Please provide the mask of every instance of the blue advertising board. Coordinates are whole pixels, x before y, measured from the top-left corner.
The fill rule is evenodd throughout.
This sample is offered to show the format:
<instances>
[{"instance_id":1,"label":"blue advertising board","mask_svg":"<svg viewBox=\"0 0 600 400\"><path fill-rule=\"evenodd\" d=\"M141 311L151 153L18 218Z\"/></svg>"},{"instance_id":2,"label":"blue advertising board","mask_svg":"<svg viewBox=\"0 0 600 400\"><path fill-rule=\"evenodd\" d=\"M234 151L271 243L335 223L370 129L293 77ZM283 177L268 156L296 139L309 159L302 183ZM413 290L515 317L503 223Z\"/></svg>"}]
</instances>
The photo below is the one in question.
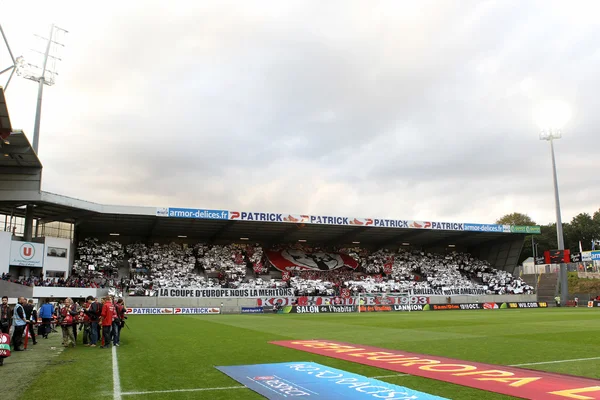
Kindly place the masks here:
<instances>
[{"instance_id":1,"label":"blue advertising board","mask_svg":"<svg viewBox=\"0 0 600 400\"><path fill-rule=\"evenodd\" d=\"M176 218L187 218L204 219L229 220L229 212L226 210L215 210L201 209L179 208L158 208L156 211L156 216Z\"/></svg>"},{"instance_id":2,"label":"blue advertising board","mask_svg":"<svg viewBox=\"0 0 600 400\"><path fill-rule=\"evenodd\" d=\"M244 314L246 314L263 313L263 310L264 311L262 307L242 307L241 309L241 313Z\"/></svg>"},{"instance_id":3,"label":"blue advertising board","mask_svg":"<svg viewBox=\"0 0 600 400\"><path fill-rule=\"evenodd\" d=\"M280 399L292 397L333 400L340 399L384 399L445 400L445 398L428 394L378 380L311 362L289 362L281 363L233 366L220 366L216 368L247 387L269 399Z\"/></svg>"},{"instance_id":4,"label":"blue advertising board","mask_svg":"<svg viewBox=\"0 0 600 400\"><path fill-rule=\"evenodd\" d=\"M492 224L476 224L464 223L464 231L485 232L505 232L510 233L510 227L506 228L502 225Z\"/></svg>"}]
</instances>

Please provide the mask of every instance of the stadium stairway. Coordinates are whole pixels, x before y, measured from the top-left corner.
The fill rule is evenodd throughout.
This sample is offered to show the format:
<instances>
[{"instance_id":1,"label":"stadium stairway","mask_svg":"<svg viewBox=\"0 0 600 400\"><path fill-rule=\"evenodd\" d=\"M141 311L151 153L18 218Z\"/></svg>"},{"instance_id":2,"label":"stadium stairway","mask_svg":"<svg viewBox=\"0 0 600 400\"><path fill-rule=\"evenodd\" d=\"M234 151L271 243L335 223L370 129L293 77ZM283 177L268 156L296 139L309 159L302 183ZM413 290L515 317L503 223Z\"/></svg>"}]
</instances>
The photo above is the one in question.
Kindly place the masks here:
<instances>
[{"instance_id":1,"label":"stadium stairway","mask_svg":"<svg viewBox=\"0 0 600 400\"><path fill-rule=\"evenodd\" d=\"M537 288L538 284L538 276L540 275L534 274L525 274L521 276L520 276L525 282L527 284L535 288Z\"/></svg>"},{"instance_id":2,"label":"stadium stairway","mask_svg":"<svg viewBox=\"0 0 600 400\"><path fill-rule=\"evenodd\" d=\"M127 262L122 262L118 267L118 274L119 278L122 278L129 279L130 275L130 270L129 263Z\"/></svg>"},{"instance_id":3,"label":"stadium stairway","mask_svg":"<svg viewBox=\"0 0 600 400\"><path fill-rule=\"evenodd\" d=\"M537 287L537 298L538 302L546 302L550 305L555 305L554 298L556 296L558 283L558 277L556 273L545 273L540 275L539 280Z\"/></svg>"}]
</instances>

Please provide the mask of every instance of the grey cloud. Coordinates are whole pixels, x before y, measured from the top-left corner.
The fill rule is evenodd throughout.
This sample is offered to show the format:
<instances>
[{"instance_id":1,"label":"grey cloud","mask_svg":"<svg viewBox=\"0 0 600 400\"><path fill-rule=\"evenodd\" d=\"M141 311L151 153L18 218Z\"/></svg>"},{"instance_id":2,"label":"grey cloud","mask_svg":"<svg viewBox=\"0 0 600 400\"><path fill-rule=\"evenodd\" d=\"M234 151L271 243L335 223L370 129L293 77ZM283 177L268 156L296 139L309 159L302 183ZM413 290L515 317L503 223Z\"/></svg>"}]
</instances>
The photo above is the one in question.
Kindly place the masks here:
<instances>
[{"instance_id":1,"label":"grey cloud","mask_svg":"<svg viewBox=\"0 0 600 400\"><path fill-rule=\"evenodd\" d=\"M541 223L553 220L550 161L547 144L539 141L531 110L541 99L555 94L566 98L577 111L557 149L564 215L596 210L600 189L594 189L596 161L581 162L582 153L594 139L600 121L594 108L600 51L594 41L600 30L590 19L580 20L581 6L574 5L565 19L561 2L488 1L451 3L344 2L321 4L300 2L232 7L234 3L204 2L182 9L163 9L149 2L143 10L129 4L115 18L103 10L94 21L75 22L77 32L58 104L70 97L74 116L66 122L60 105L48 107L55 114L44 121L44 128L69 141L68 147L45 143L45 188L96 201L130 204L199 206L355 215L491 222L506 212L528 212Z\"/></svg>"}]
</instances>

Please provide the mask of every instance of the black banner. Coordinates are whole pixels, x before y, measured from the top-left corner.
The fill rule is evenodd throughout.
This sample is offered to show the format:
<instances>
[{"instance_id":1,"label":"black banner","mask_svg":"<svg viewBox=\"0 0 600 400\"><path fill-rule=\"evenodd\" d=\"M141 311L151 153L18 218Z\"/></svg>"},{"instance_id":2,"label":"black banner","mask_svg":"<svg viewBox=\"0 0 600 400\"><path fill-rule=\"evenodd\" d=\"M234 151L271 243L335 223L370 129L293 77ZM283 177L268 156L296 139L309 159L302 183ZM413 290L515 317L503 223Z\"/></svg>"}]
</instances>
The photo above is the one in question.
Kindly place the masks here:
<instances>
[{"instance_id":1,"label":"black banner","mask_svg":"<svg viewBox=\"0 0 600 400\"><path fill-rule=\"evenodd\" d=\"M395 304L397 305L393 305L393 311L424 311L426 307L430 305L414 304L409 304L411 305L405 304Z\"/></svg>"},{"instance_id":2,"label":"black banner","mask_svg":"<svg viewBox=\"0 0 600 400\"><path fill-rule=\"evenodd\" d=\"M360 312L393 312L422 311L468 310L484 310L536 308L548 308L547 302L518 302L502 303L488 302L486 303L468 303L446 304L405 304L383 305L372 305L360 306ZM348 305L309 305L305 306L285 306L276 311L280 314L295 313L301 314L308 313L348 313L357 312L357 307ZM588 307L600 307L600 302L589 302Z\"/></svg>"},{"instance_id":3,"label":"black banner","mask_svg":"<svg viewBox=\"0 0 600 400\"><path fill-rule=\"evenodd\" d=\"M542 265L546 264L545 257L543 256L539 256L535 258L535 265Z\"/></svg>"},{"instance_id":4,"label":"black banner","mask_svg":"<svg viewBox=\"0 0 600 400\"><path fill-rule=\"evenodd\" d=\"M432 304L429 309L432 311L449 310L476 310L483 309L483 303L463 303L461 304Z\"/></svg>"}]
</instances>

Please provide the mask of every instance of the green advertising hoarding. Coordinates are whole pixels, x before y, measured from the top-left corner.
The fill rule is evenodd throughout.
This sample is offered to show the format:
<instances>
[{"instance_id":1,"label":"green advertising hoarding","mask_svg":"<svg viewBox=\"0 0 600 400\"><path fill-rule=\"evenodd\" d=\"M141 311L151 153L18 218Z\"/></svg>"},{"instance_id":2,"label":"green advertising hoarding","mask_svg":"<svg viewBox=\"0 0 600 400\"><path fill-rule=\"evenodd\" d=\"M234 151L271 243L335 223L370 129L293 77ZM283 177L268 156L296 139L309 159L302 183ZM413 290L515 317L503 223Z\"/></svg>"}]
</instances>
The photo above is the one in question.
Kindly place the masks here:
<instances>
[{"instance_id":1,"label":"green advertising hoarding","mask_svg":"<svg viewBox=\"0 0 600 400\"><path fill-rule=\"evenodd\" d=\"M511 226L510 228L512 233L517 233L536 234L541 234L541 227L539 226Z\"/></svg>"}]
</instances>

